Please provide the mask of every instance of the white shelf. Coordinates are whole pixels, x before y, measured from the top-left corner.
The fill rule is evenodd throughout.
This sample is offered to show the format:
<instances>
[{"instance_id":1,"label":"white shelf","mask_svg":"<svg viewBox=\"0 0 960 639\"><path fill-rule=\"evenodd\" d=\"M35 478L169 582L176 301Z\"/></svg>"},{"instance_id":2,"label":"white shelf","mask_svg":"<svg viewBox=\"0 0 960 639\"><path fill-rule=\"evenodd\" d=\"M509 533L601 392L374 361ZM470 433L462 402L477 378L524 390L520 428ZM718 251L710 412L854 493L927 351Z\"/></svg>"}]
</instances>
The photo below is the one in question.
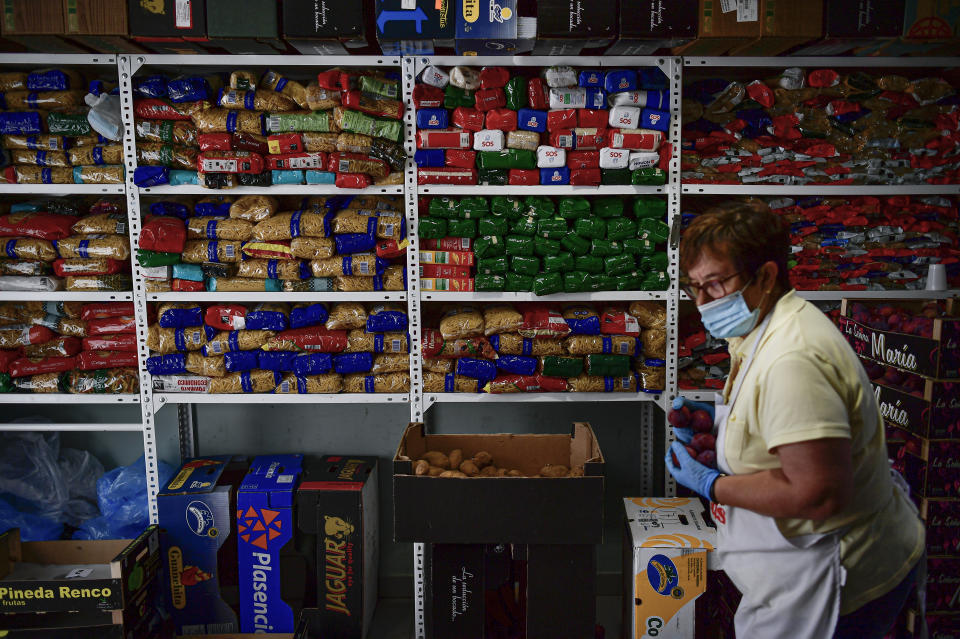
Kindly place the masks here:
<instances>
[{"instance_id":1,"label":"white shelf","mask_svg":"<svg viewBox=\"0 0 960 639\"><path fill-rule=\"evenodd\" d=\"M115 194L125 194L124 184L0 184L0 194L11 195L33 195L37 194L58 195L92 195Z\"/></svg>"},{"instance_id":2,"label":"white shelf","mask_svg":"<svg viewBox=\"0 0 960 639\"><path fill-rule=\"evenodd\" d=\"M276 394L272 393L232 394L178 393L153 393L155 411L168 404L347 404L364 403L405 404L409 403L409 395L405 393L400 394L378 393L342 393L320 394Z\"/></svg>"},{"instance_id":3,"label":"white shelf","mask_svg":"<svg viewBox=\"0 0 960 639\"><path fill-rule=\"evenodd\" d=\"M960 289L950 289L945 291L907 290L865 291L808 291L800 290L795 292L801 297L811 301L839 301L845 298L904 300L929 299L946 299L960 295ZM678 296L681 301L691 301L688 295L681 291Z\"/></svg>"},{"instance_id":4,"label":"white shelf","mask_svg":"<svg viewBox=\"0 0 960 639\"><path fill-rule=\"evenodd\" d=\"M679 390L679 395L685 398L693 401L714 402L715 394L722 391L719 389L715 391L707 389L693 391L689 390L683 390Z\"/></svg>"},{"instance_id":5,"label":"white shelf","mask_svg":"<svg viewBox=\"0 0 960 639\"><path fill-rule=\"evenodd\" d=\"M738 184L734 185L716 184L682 184L682 194L725 195L814 195L833 196L874 195L951 195L960 194L960 184L948 185L911 184L893 185L831 185L827 184L795 185L766 185Z\"/></svg>"},{"instance_id":6,"label":"white shelf","mask_svg":"<svg viewBox=\"0 0 960 639\"><path fill-rule=\"evenodd\" d=\"M754 67L770 67L781 68L790 67L865 68L906 67L939 69L958 66L956 58L948 57L899 57L895 58L879 56L871 57L806 56L768 57L759 57L713 56L714 57L683 57L684 67L736 67L742 69L748 69Z\"/></svg>"},{"instance_id":7,"label":"white shelf","mask_svg":"<svg viewBox=\"0 0 960 639\"><path fill-rule=\"evenodd\" d=\"M572 293L562 293L540 296L530 292L435 292L421 290L420 296L422 301L453 301L496 302L509 301L513 302L530 301L552 302L573 301L660 300L665 301L671 297L671 293L667 291L607 291Z\"/></svg>"},{"instance_id":8,"label":"white shelf","mask_svg":"<svg viewBox=\"0 0 960 639\"><path fill-rule=\"evenodd\" d=\"M140 394L82 393L78 394L66 393L0 393L0 404L140 404Z\"/></svg>"},{"instance_id":9,"label":"white shelf","mask_svg":"<svg viewBox=\"0 0 960 639\"><path fill-rule=\"evenodd\" d=\"M57 65L117 65L117 54L57 54L53 55L42 53L33 53L19 54L5 53L0 56L0 64L7 65L38 65L47 67Z\"/></svg>"},{"instance_id":10,"label":"white shelf","mask_svg":"<svg viewBox=\"0 0 960 639\"><path fill-rule=\"evenodd\" d=\"M523 55L509 56L436 56L412 55L419 65L450 66L494 66L545 67L561 65L567 65L583 68L598 67L607 69L622 67L638 68L660 66L671 56L527 56Z\"/></svg>"},{"instance_id":11,"label":"white shelf","mask_svg":"<svg viewBox=\"0 0 960 639\"><path fill-rule=\"evenodd\" d=\"M198 66L225 66L234 69L240 68L313 67L319 68L352 67L401 66L401 56L363 56L341 55L337 56L283 55L261 55L257 54L239 55L200 55L126 54L132 65L132 70L135 74L141 66L165 66L169 67Z\"/></svg>"},{"instance_id":12,"label":"white shelf","mask_svg":"<svg viewBox=\"0 0 960 639\"><path fill-rule=\"evenodd\" d=\"M336 194L353 195L372 194L376 195L387 194L403 194L403 185L373 186L363 189L347 189L339 188L333 185L278 185L267 187L240 186L227 189L210 189L195 185L174 186L170 185L163 185L154 187L138 188L141 196L200 195L228 195L235 196L260 194L269 195L323 195Z\"/></svg>"},{"instance_id":13,"label":"white shelf","mask_svg":"<svg viewBox=\"0 0 960 639\"><path fill-rule=\"evenodd\" d=\"M599 392L574 392L510 393L495 394L481 393L424 393L425 407L437 403L520 403L591 402L649 402L660 403L661 395L648 394L644 393L618 392L603 393Z\"/></svg>"},{"instance_id":14,"label":"white shelf","mask_svg":"<svg viewBox=\"0 0 960 639\"><path fill-rule=\"evenodd\" d=\"M98 301L133 301L132 292L99 292L65 291L39 292L33 291L28 292L12 291L0 291L0 301L87 301L91 302Z\"/></svg>"},{"instance_id":15,"label":"white shelf","mask_svg":"<svg viewBox=\"0 0 960 639\"><path fill-rule=\"evenodd\" d=\"M91 432L95 431L114 432L140 432L144 430L140 423L0 423L0 431L41 432Z\"/></svg>"},{"instance_id":16,"label":"white shelf","mask_svg":"<svg viewBox=\"0 0 960 639\"><path fill-rule=\"evenodd\" d=\"M667 193L668 185L655 186L613 185L606 186L546 185L520 186L510 185L418 185L418 193L422 195L518 195L620 195L663 194Z\"/></svg>"},{"instance_id":17,"label":"white shelf","mask_svg":"<svg viewBox=\"0 0 960 639\"><path fill-rule=\"evenodd\" d=\"M406 291L391 291L389 292L233 292L180 292L146 293L146 300L152 302L255 302L276 301L302 302L389 301L405 301L407 297Z\"/></svg>"}]
</instances>

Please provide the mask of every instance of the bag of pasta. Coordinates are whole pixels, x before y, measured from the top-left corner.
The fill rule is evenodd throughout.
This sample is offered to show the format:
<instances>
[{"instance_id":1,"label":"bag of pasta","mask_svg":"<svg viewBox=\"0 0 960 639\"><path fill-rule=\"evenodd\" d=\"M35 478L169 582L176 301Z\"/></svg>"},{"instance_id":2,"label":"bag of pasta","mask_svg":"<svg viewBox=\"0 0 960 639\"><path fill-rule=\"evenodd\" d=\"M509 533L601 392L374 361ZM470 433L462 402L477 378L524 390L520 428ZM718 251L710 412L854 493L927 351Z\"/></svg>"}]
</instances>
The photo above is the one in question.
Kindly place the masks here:
<instances>
[{"instance_id":1,"label":"bag of pasta","mask_svg":"<svg viewBox=\"0 0 960 639\"><path fill-rule=\"evenodd\" d=\"M122 145L109 145L107 146L95 146L77 147L68 151L69 160L69 164L74 165L100 165L104 164L113 165L118 165L124 162ZM183 168L193 168L191 165Z\"/></svg>"},{"instance_id":2,"label":"bag of pasta","mask_svg":"<svg viewBox=\"0 0 960 639\"><path fill-rule=\"evenodd\" d=\"M630 304L628 312L637 319L639 326L644 329L666 328L667 322L667 316L665 304L661 302L651 301L635 301Z\"/></svg>"},{"instance_id":3,"label":"bag of pasta","mask_svg":"<svg viewBox=\"0 0 960 639\"><path fill-rule=\"evenodd\" d=\"M276 331L260 330L235 330L217 332L202 348L203 356L215 356L230 352L250 350L254 350L262 347L266 344L276 335Z\"/></svg>"},{"instance_id":4,"label":"bag of pasta","mask_svg":"<svg viewBox=\"0 0 960 639\"><path fill-rule=\"evenodd\" d=\"M226 240L243 241L252 239L254 226L251 222L240 219L191 218L187 221L186 236L189 239Z\"/></svg>"},{"instance_id":5,"label":"bag of pasta","mask_svg":"<svg viewBox=\"0 0 960 639\"><path fill-rule=\"evenodd\" d=\"M213 108L199 111L190 116L199 133L238 132L264 136L266 132L263 112L257 111L248 111L219 108Z\"/></svg>"},{"instance_id":6,"label":"bag of pasta","mask_svg":"<svg viewBox=\"0 0 960 639\"><path fill-rule=\"evenodd\" d=\"M377 375L351 374L343 377L343 392L350 393L409 393L410 383L409 373L402 372Z\"/></svg>"},{"instance_id":7,"label":"bag of pasta","mask_svg":"<svg viewBox=\"0 0 960 639\"><path fill-rule=\"evenodd\" d=\"M341 96L340 91L321 87L315 82L311 82L305 89L305 97L308 109L313 111L320 110L330 110L341 104Z\"/></svg>"},{"instance_id":8,"label":"bag of pasta","mask_svg":"<svg viewBox=\"0 0 960 639\"><path fill-rule=\"evenodd\" d=\"M378 333L369 333L364 329L353 329L347 333L347 345L343 352L354 353L364 352L379 353L409 353L409 339L407 334L402 332Z\"/></svg>"},{"instance_id":9,"label":"bag of pasta","mask_svg":"<svg viewBox=\"0 0 960 639\"><path fill-rule=\"evenodd\" d=\"M483 314L484 324L484 335L490 336L495 334L517 332L521 327L523 323L523 315L510 305L504 304L494 304L484 308Z\"/></svg>"},{"instance_id":10,"label":"bag of pasta","mask_svg":"<svg viewBox=\"0 0 960 639\"><path fill-rule=\"evenodd\" d=\"M46 262L53 262L57 257L57 252L50 241L30 238L22 239L0 239L5 253L9 257L21 260L36 260Z\"/></svg>"},{"instance_id":11,"label":"bag of pasta","mask_svg":"<svg viewBox=\"0 0 960 639\"><path fill-rule=\"evenodd\" d=\"M48 167L67 167L72 166L71 158L71 154L63 151L36 151L32 150L12 149L9 154L11 163L21 165L34 165Z\"/></svg>"},{"instance_id":12,"label":"bag of pasta","mask_svg":"<svg viewBox=\"0 0 960 639\"><path fill-rule=\"evenodd\" d=\"M333 305L330 309L328 318L324 326L329 330L341 330L364 329L367 323L368 315L366 310L361 303L354 302L341 302Z\"/></svg>"},{"instance_id":13,"label":"bag of pasta","mask_svg":"<svg viewBox=\"0 0 960 639\"><path fill-rule=\"evenodd\" d=\"M183 262L200 264L205 262L224 263L236 263L242 260L241 242L233 241L216 241L186 241L181 259Z\"/></svg>"},{"instance_id":14,"label":"bag of pasta","mask_svg":"<svg viewBox=\"0 0 960 639\"><path fill-rule=\"evenodd\" d=\"M495 352L502 355L521 355L529 357L552 356L562 355L566 353L562 340L558 339L542 338L533 339L525 338L516 333L493 334L489 339L490 343Z\"/></svg>"},{"instance_id":15,"label":"bag of pasta","mask_svg":"<svg viewBox=\"0 0 960 639\"><path fill-rule=\"evenodd\" d=\"M127 219L125 213L100 213L102 214L89 215L81 218L72 225L71 229L72 233L81 235L98 234L107 234L126 235L128 229L127 224Z\"/></svg>"},{"instance_id":16,"label":"bag of pasta","mask_svg":"<svg viewBox=\"0 0 960 639\"><path fill-rule=\"evenodd\" d=\"M113 368L86 371L74 370L66 373L64 379L67 392L78 394L95 393L128 394L134 394L139 392L138 369L131 367Z\"/></svg>"},{"instance_id":17,"label":"bag of pasta","mask_svg":"<svg viewBox=\"0 0 960 639\"><path fill-rule=\"evenodd\" d=\"M132 290L133 281L131 276L127 274L113 274L111 275L85 275L67 276L65 280L65 289L69 291L128 291Z\"/></svg>"},{"instance_id":18,"label":"bag of pasta","mask_svg":"<svg viewBox=\"0 0 960 639\"><path fill-rule=\"evenodd\" d=\"M309 108L306 89L303 85L296 81L287 78L275 71L267 70L261 77L258 86L262 89L266 89L281 93L289 97L299 106L304 109Z\"/></svg>"},{"instance_id":19,"label":"bag of pasta","mask_svg":"<svg viewBox=\"0 0 960 639\"><path fill-rule=\"evenodd\" d=\"M139 142L137 146L137 163L141 166L165 166L178 169L196 170L198 163L198 153L196 149L184 146L180 146L151 142Z\"/></svg>"},{"instance_id":20,"label":"bag of pasta","mask_svg":"<svg viewBox=\"0 0 960 639\"><path fill-rule=\"evenodd\" d=\"M338 150L337 145L339 133L335 132L305 131L301 133L304 145L304 150L308 152L334 152Z\"/></svg>"},{"instance_id":21,"label":"bag of pasta","mask_svg":"<svg viewBox=\"0 0 960 639\"><path fill-rule=\"evenodd\" d=\"M148 328L147 339L147 347L151 350L161 354L168 354L178 352L199 351L207 344L208 334L207 330L202 327L178 328L161 328L158 324L153 324Z\"/></svg>"},{"instance_id":22,"label":"bag of pasta","mask_svg":"<svg viewBox=\"0 0 960 639\"><path fill-rule=\"evenodd\" d=\"M622 377L605 377L583 374L577 377L569 378L568 383L570 392L637 392L637 388L636 377L632 374Z\"/></svg>"},{"instance_id":23,"label":"bag of pasta","mask_svg":"<svg viewBox=\"0 0 960 639\"><path fill-rule=\"evenodd\" d=\"M275 197L266 195L245 195L238 198L230 205L229 214L230 218L255 223L261 222L273 216L279 209L279 202Z\"/></svg>"},{"instance_id":24,"label":"bag of pasta","mask_svg":"<svg viewBox=\"0 0 960 639\"><path fill-rule=\"evenodd\" d=\"M197 147L198 143L196 126L189 120L148 120L138 119L135 124L135 130L137 139L151 142L193 147Z\"/></svg>"},{"instance_id":25,"label":"bag of pasta","mask_svg":"<svg viewBox=\"0 0 960 639\"><path fill-rule=\"evenodd\" d=\"M280 382L281 376L279 372L256 369L249 371L233 373L220 378L211 378L208 392L212 394L263 393L272 392Z\"/></svg>"},{"instance_id":26,"label":"bag of pasta","mask_svg":"<svg viewBox=\"0 0 960 639\"><path fill-rule=\"evenodd\" d=\"M439 324L440 333L444 339L456 339L484 335L484 319L478 308L471 306L453 307L445 312Z\"/></svg>"},{"instance_id":27,"label":"bag of pasta","mask_svg":"<svg viewBox=\"0 0 960 639\"><path fill-rule=\"evenodd\" d=\"M124 167L121 165L103 165L101 166L75 166L72 170L72 182L76 184L122 184L124 180Z\"/></svg>"},{"instance_id":28,"label":"bag of pasta","mask_svg":"<svg viewBox=\"0 0 960 639\"><path fill-rule=\"evenodd\" d=\"M290 241L290 249L293 257L306 260L321 260L333 257L335 253L334 246L334 240L331 238L309 237L298 237Z\"/></svg>"},{"instance_id":29,"label":"bag of pasta","mask_svg":"<svg viewBox=\"0 0 960 639\"><path fill-rule=\"evenodd\" d=\"M334 277L336 290L342 292L387 291L401 291L406 290L406 271L403 265L395 264L386 268L381 275L371 277L360 275L347 275Z\"/></svg>"},{"instance_id":30,"label":"bag of pasta","mask_svg":"<svg viewBox=\"0 0 960 639\"><path fill-rule=\"evenodd\" d=\"M654 328L642 331L641 338L644 356L648 358L666 359L666 347L667 337L665 328Z\"/></svg>"},{"instance_id":31,"label":"bag of pasta","mask_svg":"<svg viewBox=\"0 0 960 639\"><path fill-rule=\"evenodd\" d=\"M56 249L60 257L67 259L74 258L102 258L118 260L127 260L130 255L129 237L120 235L77 235L68 237L58 241L56 245Z\"/></svg>"},{"instance_id":32,"label":"bag of pasta","mask_svg":"<svg viewBox=\"0 0 960 639\"><path fill-rule=\"evenodd\" d=\"M310 268L307 262L298 260L251 259L240 262L237 272L237 278L254 278L275 280L279 279L286 280L305 279L310 277Z\"/></svg>"},{"instance_id":33,"label":"bag of pasta","mask_svg":"<svg viewBox=\"0 0 960 639\"><path fill-rule=\"evenodd\" d=\"M12 385L14 385L17 391L35 393L57 393L61 392L64 385L64 373L56 372L40 374L25 377L20 377L12 380ZM2 374L0 378L4 376L10 377L8 374Z\"/></svg>"},{"instance_id":34,"label":"bag of pasta","mask_svg":"<svg viewBox=\"0 0 960 639\"><path fill-rule=\"evenodd\" d=\"M452 373L445 373L428 371L423 373L423 393L439 393L450 392L473 393L482 392L482 387L484 380L456 375Z\"/></svg>"},{"instance_id":35,"label":"bag of pasta","mask_svg":"<svg viewBox=\"0 0 960 639\"><path fill-rule=\"evenodd\" d=\"M315 375L299 375L287 374L276 387L274 392L280 394L323 394L340 393L343 387L342 377L335 373Z\"/></svg>"},{"instance_id":36,"label":"bag of pasta","mask_svg":"<svg viewBox=\"0 0 960 639\"><path fill-rule=\"evenodd\" d=\"M295 110L298 106L293 99L282 93L264 90L251 90L225 89L219 93L217 101L218 106L230 109L242 109L254 111L282 111Z\"/></svg>"},{"instance_id":37,"label":"bag of pasta","mask_svg":"<svg viewBox=\"0 0 960 639\"><path fill-rule=\"evenodd\" d=\"M357 253L359 254L346 255L311 261L311 268L314 277L348 276L355 275L369 278L383 273L387 263L376 255Z\"/></svg>"},{"instance_id":38,"label":"bag of pasta","mask_svg":"<svg viewBox=\"0 0 960 639\"><path fill-rule=\"evenodd\" d=\"M309 211L300 210L290 212L280 213L256 224L253 230L253 238L261 241L286 240L303 236L314 237L328 237L330 233L330 225L327 221L325 214Z\"/></svg>"}]
</instances>

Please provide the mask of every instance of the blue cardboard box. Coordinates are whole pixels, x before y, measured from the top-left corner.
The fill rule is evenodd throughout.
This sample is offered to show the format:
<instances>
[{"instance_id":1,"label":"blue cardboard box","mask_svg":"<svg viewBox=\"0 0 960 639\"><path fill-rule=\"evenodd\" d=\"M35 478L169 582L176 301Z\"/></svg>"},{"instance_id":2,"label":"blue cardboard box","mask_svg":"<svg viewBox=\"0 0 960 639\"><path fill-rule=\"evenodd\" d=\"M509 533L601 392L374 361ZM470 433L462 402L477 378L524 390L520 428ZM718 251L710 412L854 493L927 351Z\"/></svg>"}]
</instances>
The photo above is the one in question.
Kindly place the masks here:
<instances>
[{"instance_id":1,"label":"blue cardboard box","mask_svg":"<svg viewBox=\"0 0 960 639\"><path fill-rule=\"evenodd\" d=\"M518 16L517 0L462 0L458 4L461 10L457 12L455 49L458 55L512 55L530 51L533 47L536 31L535 20Z\"/></svg>"},{"instance_id":2,"label":"blue cardboard box","mask_svg":"<svg viewBox=\"0 0 960 639\"><path fill-rule=\"evenodd\" d=\"M236 506L236 492L249 466L244 457L212 456L187 460L176 475L158 494L161 556L164 567L163 591L177 634L209 634L238 632L236 591L238 586L237 565L237 537L233 529L233 517ZM233 601L226 601L231 592Z\"/></svg>"},{"instance_id":3,"label":"blue cardboard box","mask_svg":"<svg viewBox=\"0 0 960 639\"><path fill-rule=\"evenodd\" d=\"M301 569L297 570L297 555L294 549L294 501L304 456L298 454L257 456L251 463L249 471L239 488L236 508L238 545L240 629L244 633L292 633L295 629L297 615L302 604L306 573L303 558L299 559Z\"/></svg>"},{"instance_id":4,"label":"blue cardboard box","mask_svg":"<svg viewBox=\"0 0 960 639\"><path fill-rule=\"evenodd\" d=\"M377 39L384 55L426 55L433 54L434 40L452 40L454 36L454 14L460 0L375 0L375 18Z\"/></svg>"}]
</instances>

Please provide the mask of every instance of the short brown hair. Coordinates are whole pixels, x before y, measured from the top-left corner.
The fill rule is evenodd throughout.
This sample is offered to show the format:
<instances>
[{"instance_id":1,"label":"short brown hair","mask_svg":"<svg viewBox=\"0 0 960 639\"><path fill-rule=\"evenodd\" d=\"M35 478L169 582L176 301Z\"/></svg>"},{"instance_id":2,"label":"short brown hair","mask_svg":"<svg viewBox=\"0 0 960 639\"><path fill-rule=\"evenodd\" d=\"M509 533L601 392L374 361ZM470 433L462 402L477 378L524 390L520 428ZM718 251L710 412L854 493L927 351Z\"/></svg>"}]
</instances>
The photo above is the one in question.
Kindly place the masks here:
<instances>
[{"instance_id":1,"label":"short brown hair","mask_svg":"<svg viewBox=\"0 0 960 639\"><path fill-rule=\"evenodd\" d=\"M736 268L752 276L769 260L778 265L777 283L786 291L792 288L789 280L787 263L790 252L789 228L780 217L768 209L733 208L709 211L696 217L684 232L680 244L680 267L684 274L694 265L705 248L731 260Z\"/></svg>"}]
</instances>

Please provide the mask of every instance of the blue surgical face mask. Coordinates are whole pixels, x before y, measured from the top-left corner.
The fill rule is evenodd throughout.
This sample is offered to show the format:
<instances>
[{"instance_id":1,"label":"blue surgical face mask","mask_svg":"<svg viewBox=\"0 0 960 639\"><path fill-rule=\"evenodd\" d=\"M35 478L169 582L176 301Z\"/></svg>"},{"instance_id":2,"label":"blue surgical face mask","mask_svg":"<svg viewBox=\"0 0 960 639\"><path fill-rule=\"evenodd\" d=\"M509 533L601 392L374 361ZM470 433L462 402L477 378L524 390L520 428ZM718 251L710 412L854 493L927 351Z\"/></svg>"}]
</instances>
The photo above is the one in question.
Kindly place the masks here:
<instances>
[{"instance_id":1,"label":"blue surgical face mask","mask_svg":"<svg viewBox=\"0 0 960 639\"><path fill-rule=\"evenodd\" d=\"M758 321L760 313L760 306L751 311L744 300L741 289L729 295L697 307L705 327L713 337L720 339L744 336L754 329Z\"/></svg>"}]
</instances>

